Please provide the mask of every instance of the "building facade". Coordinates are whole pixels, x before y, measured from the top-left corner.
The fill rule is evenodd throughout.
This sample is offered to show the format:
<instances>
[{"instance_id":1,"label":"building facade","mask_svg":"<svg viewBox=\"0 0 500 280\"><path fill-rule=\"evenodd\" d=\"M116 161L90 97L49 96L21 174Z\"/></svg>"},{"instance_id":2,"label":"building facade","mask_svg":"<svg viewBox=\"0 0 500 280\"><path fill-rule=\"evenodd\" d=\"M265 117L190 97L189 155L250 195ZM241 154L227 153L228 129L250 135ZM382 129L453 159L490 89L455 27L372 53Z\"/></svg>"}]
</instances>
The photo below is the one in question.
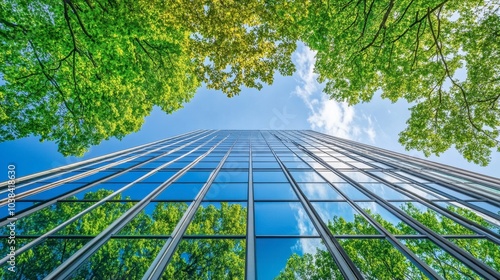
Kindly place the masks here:
<instances>
[{"instance_id":1,"label":"building facade","mask_svg":"<svg viewBox=\"0 0 500 280\"><path fill-rule=\"evenodd\" d=\"M0 218L1 279L368 279L500 279L500 179L486 176L311 131L290 131L203 130L192 132L108 155L1 183Z\"/></svg>"}]
</instances>

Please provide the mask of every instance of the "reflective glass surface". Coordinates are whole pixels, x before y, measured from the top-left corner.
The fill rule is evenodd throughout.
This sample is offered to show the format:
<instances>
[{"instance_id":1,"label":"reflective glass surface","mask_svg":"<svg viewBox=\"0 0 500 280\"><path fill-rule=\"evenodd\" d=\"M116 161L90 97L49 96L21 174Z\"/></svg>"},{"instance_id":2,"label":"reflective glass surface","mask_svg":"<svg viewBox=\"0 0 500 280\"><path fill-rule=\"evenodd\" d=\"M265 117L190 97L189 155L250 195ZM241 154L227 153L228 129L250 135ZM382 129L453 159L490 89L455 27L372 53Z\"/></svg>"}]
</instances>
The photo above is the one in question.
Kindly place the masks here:
<instances>
[{"instance_id":1,"label":"reflective glass surface","mask_svg":"<svg viewBox=\"0 0 500 280\"><path fill-rule=\"evenodd\" d=\"M346 202L313 202L312 204L314 208L333 235L362 235L379 234L377 230L356 210Z\"/></svg>"},{"instance_id":2,"label":"reflective glass surface","mask_svg":"<svg viewBox=\"0 0 500 280\"><path fill-rule=\"evenodd\" d=\"M342 279L342 276L335 262L324 246L319 238L257 238L256 243L257 275L257 279Z\"/></svg>"},{"instance_id":3,"label":"reflective glass surface","mask_svg":"<svg viewBox=\"0 0 500 280\"><path fill-rule=\"evenodd\" d=\"M255 230L257 235L317 235L317 233L305 210L299 202L255 202Z\"/></svg>"},{"instance_id":4,"label":"reflective glass surface","mask_svg":"<svg viewBox=\"0 0 500 280\"><path fill-rule=\"evenodd\" d=\"M290 184L288 183L254 183L254 199L257 200L298 200L298 199Z\"/></svg>"},{"instance_id":5,"label":"reflective glass surface","mask_svg":"<svg viewBox=\"0 0 500 280\"><path fill-rule=\"evenodd\" d=\"M174 279L198 279L202 280L209 279L244 279L245 273L245 262L246 244L245 240L239 239L183 239L180 243L177 249L165 270L161 279L169 280Z\"/></svg>"}]
</instances>

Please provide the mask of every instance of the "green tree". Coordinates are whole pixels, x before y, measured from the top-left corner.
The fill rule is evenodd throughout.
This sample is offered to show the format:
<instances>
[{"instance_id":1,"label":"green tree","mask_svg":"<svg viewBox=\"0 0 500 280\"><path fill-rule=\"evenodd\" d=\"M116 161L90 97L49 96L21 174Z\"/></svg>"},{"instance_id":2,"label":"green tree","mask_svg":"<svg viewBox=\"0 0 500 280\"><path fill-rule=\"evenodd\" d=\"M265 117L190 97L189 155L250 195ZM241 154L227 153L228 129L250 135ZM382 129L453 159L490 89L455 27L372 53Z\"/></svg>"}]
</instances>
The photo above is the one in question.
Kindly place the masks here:
<instances>
[{"instance_id":1,"label":"green tree","mask_svg":"<svg viewBox=\"0 0 500 280\"><path fill-rule=\"evenodd\" d=\"M81 155L90 147L112 137L122 138L129 133L139 130L145 118L156 105L167 113L173 112L191 99L195 91L203 82L210 88L221 90L231 97L239 93L241 86L261 88L263 82L271 84L275 70L289 76L294 70L290 55L295 50L295 42L281 38L266 20L267 14L258 0L238 1L112 1L90 0L39 1L1 0L0 5L0 76L5 82L0 88L0 142L38 134L41 140L56 141L63 155Z\"/></svg>"},{"instance_id":2,"label":"green tree","mask_svg":"<svg viewBox=\"0 0 500 280\"><path fill-rule=\"evenodd\" d=\"M489 162L492 150L500 150L500 71L499 35L500 31L500 6L494 1L403 0L363 1L284 1L233 0L151 1L54 0L46 1L2 0L0 4L0 74L6 84L0 86L0 142L36 134L43 140L55 140L63 154L81 155L89 146L111 137L120 138L138 129L154 105L170 114L191 99L196 89L203 84L212 89L221 90L230 97L239 93L242 86L260 89L263 85L272 83L274 74L291 75L295 69L290 57L300 40L317 53L315 69L326 86L324 91L334 99L352 104L370 101L377 90L382 90L382 97L392 101L405 100L412 105L407 128L401 132L399 140L408 149L419 149L427 155L439 154L453 146L468 160L485 166Z\"/></svg>"},{"instance_id":3,"label":"green tree","mask_svg":"<svg viewBox=\"0 0 500 280\"><path fill-rule=\"evenodd\" d=\"M339 238L338 241L365 278L370 279L427 279L425 275L389 242L384 239L365 239L359 238ZM405 245L439 274L446 279L481 279L472 270L427 239L412 239L401 240ZM289 258L285 268L281 272L276 279L343 279L329 253L318 249L315 254L293 255ZM449 239L495 270L500 270L500 265L495 261L500 255L500 249L497 245L483 238ZM454 235L470 234L469 230L459 226L451 225L448 221L444 221L434 212L430 210L419 210L410 203L401 205L401 209L438 233ZM360 217L351 222L347 222L340 217L336 217L335 222L329 222L328 227L332 233L364 232L371 227L366 219ZM377 222L390 232L396 235L410 235L416 231L401 221L395 225L378 214L372 213L369 209L365 209ZM480 224L485 223L483 219L471 211L462 209L472 221ZM327 266L332 269L320 269Z\"/></svg>"},{"instance_id":4,"label":"green tree","mask_svg":"<svg viewBox=\"0 0 500 280\"><path fill-rule=\"evenodd\" d=\"M319 80L326 82L325 92L335 99L353 104L370 101L375 92L381 88L383 97L395 102L401 98L413 105L407 127L400 135L400 142L408 149L422 150L426 155L439 154L453 146L468 160L485 166L489 162L492 147L500 151L499 133L500 121L499 95L500 77L500 59L498 34L500 34L500 6L492 1L450 1L444 0L406 1L328 1L310 1L302 22L304 34L300 37L308 46L317 51L315 69L319 75ZM467 73L462 80L458 73L460 68L465 68Z\"/></svg>"}]
</instances>

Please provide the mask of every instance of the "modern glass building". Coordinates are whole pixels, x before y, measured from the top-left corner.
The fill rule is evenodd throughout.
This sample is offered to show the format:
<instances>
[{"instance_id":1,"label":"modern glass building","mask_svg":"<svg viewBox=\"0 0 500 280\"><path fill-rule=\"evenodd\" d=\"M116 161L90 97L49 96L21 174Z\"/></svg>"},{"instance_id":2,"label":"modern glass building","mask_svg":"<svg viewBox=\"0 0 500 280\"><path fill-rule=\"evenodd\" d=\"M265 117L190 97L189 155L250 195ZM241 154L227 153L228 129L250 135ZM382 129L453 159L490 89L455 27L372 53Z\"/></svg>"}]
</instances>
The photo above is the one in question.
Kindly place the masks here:
<instances>
[{"instance_id":1,"label":"modern glass building","mask_svg":"<svg viewBox=\"0 0 500 280\"><path fill-rule=\"evenodd\" d=\"M478 174L311 131L290 131L205 130L192 132L97 158L39 173L0 184L1 279L326 279L500 279L500 179Z\"/></svg>"}]
</instances>

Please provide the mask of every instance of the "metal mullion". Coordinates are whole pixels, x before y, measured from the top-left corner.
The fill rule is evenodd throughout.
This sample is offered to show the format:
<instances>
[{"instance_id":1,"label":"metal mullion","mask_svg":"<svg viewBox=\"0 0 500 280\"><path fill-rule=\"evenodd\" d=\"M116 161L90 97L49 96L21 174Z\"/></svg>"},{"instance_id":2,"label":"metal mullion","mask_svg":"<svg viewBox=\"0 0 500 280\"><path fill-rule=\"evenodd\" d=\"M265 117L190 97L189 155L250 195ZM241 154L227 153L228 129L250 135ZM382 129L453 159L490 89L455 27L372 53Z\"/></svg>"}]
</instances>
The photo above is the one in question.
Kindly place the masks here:
<instances>
[{"instance_id":1,"label":"metal mullion","mask_svg":"<svg viewBox=\"0 0 500 280\"><path fill-rule=\"evenodd\" d=\"M81 264L104 244L109 240L112 235L121 229L141 211L146 207L148 203L152 200L168 187L173 182L183 175L193 166L201 160L215 148L218 144L209 149L210 150L199 156L191 163L179 171L163 183L150 193L142 200L127 211L87 244L86 244L48 275L45 279L63 279L71 275ZM215 138L214 137L189 152L178 158L179 159L199 149L207 144ZM162 166L161 166L154 170L159 170ZM225 140L224 138L219 143Z\"/></svg>"},{"instance_id":2,"label":"metal mullion","mask_svg":"<svg viewBox=\"0 0 500 280\"><path fill-rule=\"evenodd\" d=\"M282 162L271 147L265 137L263 137L271 152L275 158L290 184L296 193L301 203L321 237L343 276L347 279L364 279L355 265L341 246L339 242L335 239L327 227L314 211L312 205L307 200L304 194L303 194L293 178Z\"/></svg>"},{"instance_id":3,"label":"metal mullion","mask_svg":"<svg viewBox=\"0 0 500 280\"><path fill-rule=\"evenodd\" d=\"M384 235L384 239L388 241L399 251L404 255L427 276L432 279L443 279L436 272L423 261L416 256L411 250L405 246L391 233L380 224L371 216L364 211L361 207L346 195L341 192L339 192L345 199L348 204L355 209L366 219L380 232ZM331 171L333 168L328 165L323 159L311 152L304 147L293 140L291 140L291 143L296 146L307 154L314 159L316 162L321 164ZM318 175L333 188L336 189L333 184L326 179L321 173L317 172ZM312 169L316 171L316 169L311 166ZM291 149L290 151L295 154Z\"/></svg>"},{"instance_id":4,"label":"metal mullion","mask_svg":"<svg viewBox=\"0 0 500 280\"><path fill-rule=\"evenodd\" d=\"M422 198L403 188L389 182L382 178L363 170L363 169L355 167L356 171L376 179L385 184L390 188L397 191L401 192L415 200L425 205L443 215L455 221L459 224L479 234L488 235L490 240L498 244L500 243L498 239L499 235L492 231L478 224L474 223L471 224L471 221L467 220L463 217L446 209L444 209L440 206L429 200ZM424 184L417 182L416 183L420 186L428 190L430 188ZM466 201L457 201L469 206ZM445 196L447 195L443 192L438 192ZM324 152L322 148L320 150ZM473 228L470 227L472 224ZM324 163L328 164L327 162Z\"/></svg>"},{"instance_id":5,"label":"metal mullion","mask_svg":"<svg viewBox=\"0 0 500 280\"><path fill-rule=\"evenodd\" d=\"M499 239L500 235L496 233L473 221L466 219L460 215L450 211L446 209L441 206L436 204L431 200L421 197L395 184L391 184L391 183L381 178L376 177L379 180L390 188L394 190L402 193L407 196L431 209L448 218L449 218L468 229L478 234L488 236L490 240L500 245L500 241ZM370 177L376 176L360 170L361 172ZM453 201L445 201L448 202L455 202Z\"/></svg>"},{"instance_id":6,"label":"metal mullion","mask_svg":"<svg viewBox=\"0 0 500 280\"><path fill-rule=\"evenodd\" d=\"M16 179L16 183L20 183L24 181L39 177L44 176L48 174L55 173L54 176L48 177L44 177L43 179L47 178L48 179L60 174L62 174L81 169L77 167L86 168L86 166L80 166L82 165L86 165L108 159L112 159L113 157L122 156L148 147L152 145L182 137L190 134L194 134L196 131L183 134L165 139L160 140L138 146L112 153L93 158L87 160L48 170L25 176ZM0 190L3 188L8 186L7 182L0 182ZM38 182L40 181L32 181L34 182L29 182L29 184ZM62 171L65 173L60 173Z\"/></svg>"},{"instance_id":7,"label":"metal mullion","mask_svg":"<svg viewBox=\"0 0 500 280\"><path fill-rule=\"evenodd\" d=\"M193 203L188 208L176 226L171 234L172 238L168 239L144 275L142 279L145 280L159 279L163 273L171 258L182 239L184 234L195 215L195 214L205 195L218 174L230 153L234 144L228 150L217 166L212 172L206 182L202 187L195 198ZM228 138L230 134L229 133L220 143ZM213 150L217 145L212 148Z\"/></svg>"},{"instance_id":8,"label":"metal mullion","mask_svg":"<svg viewBox=\"0 0 500 280\"><path fill-rule=\"evenodd\" d=\"M174 149L143 162L106 177L99 179L98 180L80 187L66 194L60 195L52 199L39 204L35 207L22 212L16 215L17 220L18 219L26 216L58 201L66 198L85 190L97 185L108 180L119 176L137 167L153 161L158 158L163 156L168 155L177 151L188 145L189 145L209 136L214 133L210 133ZM0 226L4 226L10 222L7 218L2 222L0 222ZM176 145L179 141L176 142L166 146ZM161 147L161 149L166 147ZM151 151L156 151L156 149ZM165 164L161 166L166 166Z\"/></svg>"},{"instance_id":9,"label":"metal mullion","mask_svg":"<svg viewBox=\"0 0 500 280\"><path fill-rule=\"evenodd\" d=\"M437 178L426 172L428 167L424 166L420 166L422 172L418 172L416 176L426 179L433 179L430 180L444 185L454 190L461 191L468 190L466 191L472 192L475 196L482 197L486 197L492 200L493 204L500 206L500 202L497 201L498 194L492 192L487 190L481 190L484 192L479 192L475 189L468 186L456 186L445 181L441 178ZM395 164L376 158L376 161L381 161L385 164L402 171L415 174L415 170L411 170L411 168L403 166L399 166ZM491 177L489 182L486 184L489 188L494 189L500 192L499 181L495 181L495 178ZM408 163L408 161L404 155L396 154L392 157L395 158L401 162ZM447 166L427 161L426 164L436 166L437 168L446 169ZM360 151L355 150L354 151L352 147L341 146L345 149L356 154L360 153ZM475 179L471 180L465 179L471 181L468 183L475 183L484 184L484 182L480 182ZM379 149L379 148L369 146L371 151ZM373 157L367 154L362 155L373 159ZM418 160L417 158L411 158L412 162ZM359 149L361 148L355 147L354 149ZM480 175L482 176L487 177L484 175ZM326 140L321 140L326 142ZM459 176L458 176L460 178L464 178Z\"/></svg>"},{"instance_id":10,"label":"metal mullion","mask_svg":"<svg viewBox=\"0 0 500 280\"><path fill-rule=\"evenodd\" d=\"M394 172L390 172L390 174L408 181L412 184L418 185L419 187L424 189L429 192L438 194L445 197L447 201L452 201L457 202L462 204L483 214L498 220L500 220L500 215L473 204L463 199L456 197L452 197L448 194L442 190L436 189L423 183L417 181L411 178L408 178L403 175ZM484 201L490 203L494 205L498 203L493 202L490 200L482 198L476 198L473 200L480 201ZM446 189L450 187L446 184L441 183ZM499 206L500 208L500 205L496 205ZM387 172L389 171L384 171Z\"/></svg>"},{"instance_id":11,"label":"metal mullion","mask_svg":"<svg viewBox=\"0 0 500 280\"><path fill-rule=\"evenodd\" d=\"M437 169L430 169L433 171L445 170L454 175L459 175L458 177L468 180L478 180L483 182L477 182L481 184L487 183L485 184L492 187L500 191L500 189L498 186L500 183L500 179L480 174L471 172L454 167L430 161L428 161L418 158L412 157L387 150L381 148L375 147L360 143L353 144L351 143L356 143L345 139L342 139L328 135L325 136L330 137L337 141L350 143L352 145L366 148L376 152L378 154L382 154L386 156L398 159L407 163L410 161L413 166L417 166L425 169L429 169L429 165ZM419 164L415 164L416 161Z\"/></svg>"},{"instance_id":12,"label":"metal mullion","mask_svg":"<svg viewBox=\"0 0 500 280\"><path fill-rule=\"evenodd\" d=\"M16 252L17 256L18 255L33 247L40 243L53 234L62 229L79 218L108 201L116 195L122 192L132 186L136 183L150 176L155 173L162 168L182 158L196 150L196 149L160 166L154 170L144 175L109 195L105 197L69 219L60 224L51 230L45 233L36 239L20 248ZM0 265L4 263L9 260L7 256L0 260ZM58 199L54 199L49 202L45 203L49 205L55 202ZM167 153L171 153L177 149L181 149L184 145L173 150ZM198 140L200 139L192 141L193 142L200 141ZM36 211L35 208L31 210ZM185 144L189 146L189 143ZM203 137L207 137L208 135Z\"/></svg>"},{"instance_id":13,"label":"metal mullion","mask_svg":"<svg viewBox=\"0 0 500 280\"><path fill-rule=\"evenodd\" d=\"M467 206L486 215L496 218L499 217L494 213L486 212L486 210L478 206L471 204L466 201L462 199L456 198L449 198ZM400 178L403 177L413 183L416 183L420 186L424 188L433 192L436 192L444 196L449 197L446 193L438 190L431 190L430 187L422 183L416 181L410 178L407 178L400 174L389 171L384 172L389 172ZM365 154L362 156L368 157L375 160L383 163L392 167L410 174L414 175L413 171L406 168L400 167L395 164L387 162L371 156ZM435 178L430 177L432 179L428 182L435 182L440 184L446 187L459 192L463 192L464 188L439 180L435 180ZM419 173L417 177L419 176L429 180L429 175ZM500 207L500 201L497 205L496 201L486 200L487 202L491 203ZM345 149L356 154L359 152L357 151L353 151L352 149L343 147ZM473 191L476 196L480 197L485 194L479 194ZM342 151L336 151L345 155L347 154ZM471 188L465 188L468 192ZM326 142L331 144L336 145L335 143ZM314 138L313 136L308 135L306 136Z\"/></svg>"},{"instance_id":14,"label":"metal mullion","mask_svg":"<svg viewBox=\"0 0 500 280\"><path fill-rule=\"evenodd\" d=\"M247 231L246 238L247 242L246 247L246 274L245 279L250 280L256 279L256 274L255 251L255 242L256 244L255 235L254 205L253 179L253 171L252 148L252 144L251 137L249 137L249 163L248 176L247 213Z\"/></svg>"},{"instance_id":15,"label":"metal mullion","mask_svg":"<svg viewBox=\"0 0 500 280\"><path fill-rule=\"evenodd\" d=\"M347 176L337 171L331 167L331 171L338 175L347 182L348 182L370 197L374 198L379 203L399 218L422 233L426 234L428 238L446 251L450 253L466 265L475 271L480 275L489 279L496 279L500 278L500 274L485 264L479 261L467 252L428 228L413 218L397 207L389 203L372 192L366 189L358 183ZM307 150L306 151L312 156L314 156L319 162L323 161L325 166L329 166L323 160Z\"/></svg>"},{"instance_id":16,"label":"metal mullion","mask_svg":"<svg viewBox=\"0 0 500 280\"><path fill-rule=\"evenodd\" d=\"M131 161L135 159L164 148L165 147L159 147L153 150L148 151L140 155L138 155L105 165L92 170L86 171L84 173L71 176L67 178L35 188L16 195L16 199L21 199L25 197L45 191L59 186L65 183L69 183L75 180L83 178L90 175L98 173L100 171L105 171L105 170L126 162ZM116 173L100 179L100 182L110 179L118 175L124 173L123 172ZM147 161L130 167L124 170L130 170L147 162L151 162L151 159ZM7 204L9 198L5 198L0 200L0 206ZM177 143L183 140L175 142ZM170 144L170 146L175 144ZM153 158L158 158L158 156ZM187 139L194 137L193 136Z\"/></svg>"}]
</instances>

